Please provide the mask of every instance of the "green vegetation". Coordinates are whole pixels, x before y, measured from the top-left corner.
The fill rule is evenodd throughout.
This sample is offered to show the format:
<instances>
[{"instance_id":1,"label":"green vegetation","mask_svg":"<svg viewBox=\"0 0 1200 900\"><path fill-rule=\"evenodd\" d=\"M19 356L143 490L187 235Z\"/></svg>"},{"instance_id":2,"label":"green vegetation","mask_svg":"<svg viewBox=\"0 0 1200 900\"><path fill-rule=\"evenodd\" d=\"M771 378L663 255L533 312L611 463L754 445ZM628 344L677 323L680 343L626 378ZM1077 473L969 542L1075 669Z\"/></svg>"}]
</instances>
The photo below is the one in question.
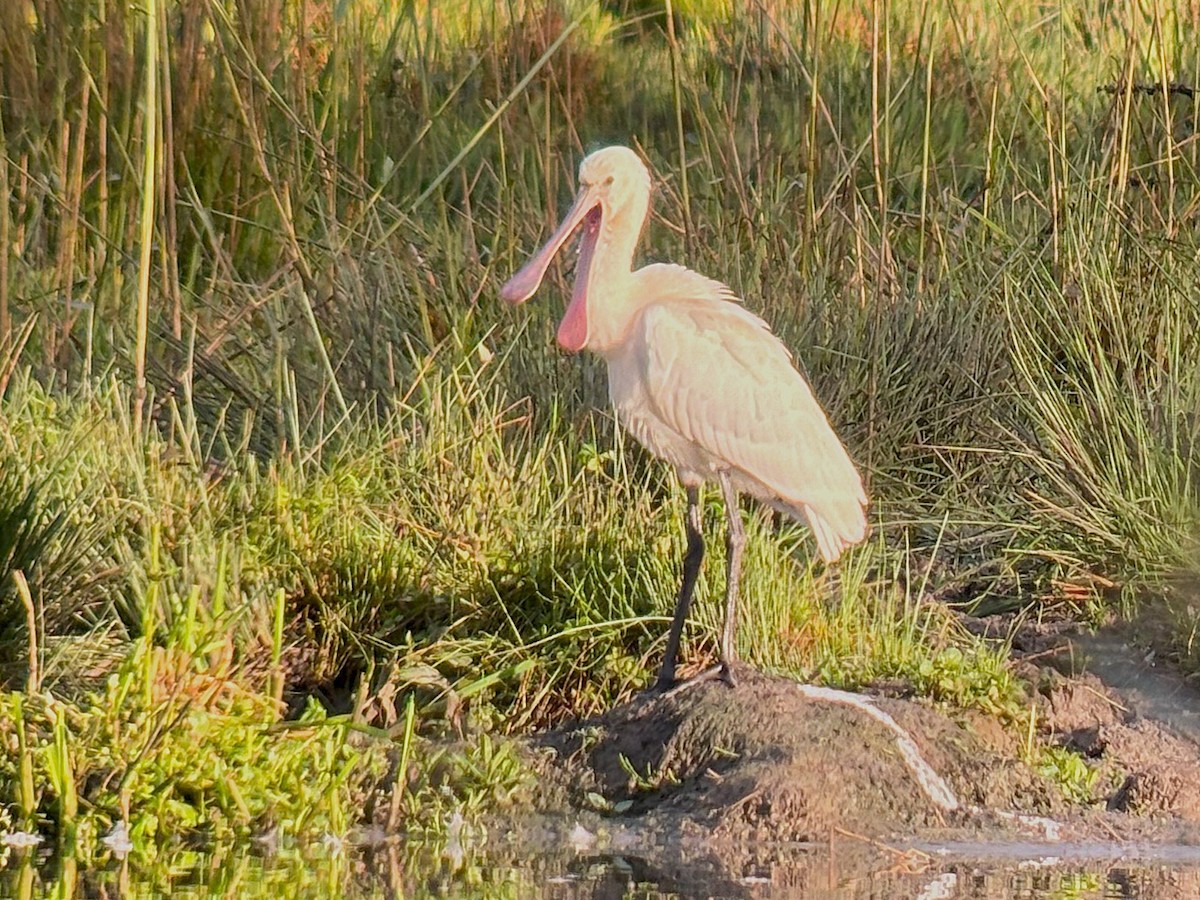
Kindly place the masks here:
<instances>
[{"instance_id":1,"label":"green vegetation","mask_svg":"<svg viewBox=\"0 0 1200 900\"><path fill-rule=\"evenodd\" d=\"M1099 773L1090 767L1078 753L1063 747L1048 747L1043 749L1037 769L1057 783L1067 798L1080 803L1090 803L1094 796L1094 789L1099 779Z\"/></svg>"},{"instance_id":2,"label":"green vegetation","mask_svg":"<svg viewBox=\"0 0 1200 900\"><path fill-rule=\"evenodd\" d=\"M602 362L551 351L559 278L526 310L501 310L494 294L562 210L584 151L614 141L642 148L658 180L645 257L676 260L730 283L791 345L870 483L874 536L833 573L820 566L803 530L751 512L741 650L758 665L846 686L899 678L936 700L1019 718L1024 701L999 648L965 634L944 601L989 612L1132 601L1194 566L1200 487L1200 256L1196 254L1198 101L1170 83L1200 68L1194 12L1169 6L890 3L676 2L669 20L658 3L501 1L267 4L23 0L0 5L0 444L1 801L13 823L51 836L86 862L108 853L96 839L125 817L140 855L182 839L279 834L295 842L342 834L362 813L412 833L521 794L526 777L499 736L602 710L644 686L661 650L682 548L682 498L670 475L619 435L606 408ZM721 564L717 532L684 657L697 664L711 655ZM1190 652L1196 611L1180 611L1180 650ZM470 736L455 753L431 741L456 729Z\"/></svg>"}]
</instances>

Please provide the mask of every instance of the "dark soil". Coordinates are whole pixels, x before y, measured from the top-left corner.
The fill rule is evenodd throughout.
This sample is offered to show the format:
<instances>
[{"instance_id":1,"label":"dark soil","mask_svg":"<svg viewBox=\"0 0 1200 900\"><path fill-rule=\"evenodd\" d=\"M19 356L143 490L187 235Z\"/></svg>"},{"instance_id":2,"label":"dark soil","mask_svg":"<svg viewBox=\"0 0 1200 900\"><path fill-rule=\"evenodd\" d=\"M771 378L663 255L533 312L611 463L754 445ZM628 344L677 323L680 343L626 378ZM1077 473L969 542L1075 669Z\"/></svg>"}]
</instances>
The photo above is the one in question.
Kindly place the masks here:
<instances>
[{"instance_id":1,"label":"dark soil","mask_svg":"<svg viewBox=\"0 0 1200 900\"><path fill-rule=\"evenodd\" d=\"M1058 634L1027 634L1024 639L1026 660L1038 659L1037 670L1023 673L1037 684L1048 738L1081 753L1099 774L1093 799L1109 810L1151 819L1200 825L1200 688L1164 663L1151 647L1136 643L1127 627L1111 626L1093 634L1072 630Z\"/></svg>"},{"instance_id":2,"label":"dark soil","mask_svg":"<svg viewBox=\"0 0 1200 900\"><path fill-rule=\"evenodd\" d=\"M540 737L535 743L549 752L543 758L547 804L588 811L606 807L640 819L645 828L697 830L715 840L825 841L836 828L870 837L964 824L971 812L942 810L929 798L900 754L894 733L859 710L845 705L805 698L793 681L743 670L734 689L715 679L667 695L643 697L580 725ZM1000 752L981 736L990 729L975 727L983 717L965 714L957 721L927 706L900 698L877 701L913 738L926 759L966 805L1050 815L1064 809L1060 790L1016 759Z\"/></svg>"},{"instance_id":3,"label":"dark soil","mask_svg":"<svg viewBox=\"0 0 1200 900\"><path fill-rule=\"evenodd\" d=\"M577 853L632 853L635 847L659 849L629 857L652 862L669 882L674 871L703 872L702 884L728 883L730 895L744 894L747 874L769 865L760 860L782 846L826 856L838 845L839 871L855 857L844 848L858 845L873 872L913 866L924 873L933 851L971 858L1022 852L1119 858L1136 846L1155 859L1179 847L1192 866L1200 862L1200 774L1200 690L1162 667L1118 630L1089 635L1064 625L1064 629L1025 629L1015 639L1014 662L1032 689L1038 742L1075 749L1095 771L1091 798L1068 800L1061 786L1025 762L1027 735L982 713L936 708L929 703L894 696L871 698L901 726L958 799L950 809L933 801L900 751L896 734L858 708L807 696L790 680L741 669L736 688L714 679L661 695L644 695L597 718L530 739L540 776L539 813Z\"/></svg>"},{"instance_id":4,"label":"dark soil","mask_svg":"<svg viewBox=\"0 0 1200 900\"><path fill-rule=\"evenodd\" d=\"M1071 793L1029 764L1029 730L978 712L945 708L903 696L903 686L887 685L869 701L904 730L925 762L906 760L898 736L887 724L840 698L814 698L793 681L742 669L735 688L713 679L660 695L645 695L595 718L526 741L540 780L535 812L489 828L488 850L501 865L538 866L543 897L624 898L638 884L678 897L997 898L1071 896L1083 884L1109 895L1164 900L1200 895L1200 689L1160 661L1126 625L1088 634L1074 625L1021 627L994 618L964 621L974 632L1013 642L1013 665L1028 686L1037 747L1062 746L1078 752L1095 775L1071 781ZM922 785L916 774L930 766L954 798Z\"/></svg>"}]
</instances>

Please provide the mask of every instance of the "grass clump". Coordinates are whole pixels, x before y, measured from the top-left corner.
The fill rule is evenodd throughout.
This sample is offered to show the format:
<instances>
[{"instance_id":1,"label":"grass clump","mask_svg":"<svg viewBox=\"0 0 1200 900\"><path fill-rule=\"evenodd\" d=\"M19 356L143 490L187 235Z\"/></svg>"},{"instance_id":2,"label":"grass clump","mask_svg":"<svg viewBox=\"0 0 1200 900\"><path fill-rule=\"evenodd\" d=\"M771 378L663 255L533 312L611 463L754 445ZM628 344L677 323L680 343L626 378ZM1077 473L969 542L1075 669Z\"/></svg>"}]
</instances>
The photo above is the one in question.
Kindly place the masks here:
<instances>
[{"instance_id":1,"label":"grass clump","mask_svg":"<svg viewBox=\"0 0 1200 900\"><path fill-rule=\"evenodd\" d=\"M351 799L372 770L366 750L354 747L344 726L331 723L322 709L314 704L288 725L286 735L274 734L280 715L268 698L248 690L220 673L156 648L130 654L99 690L68 702L48 695L7 694L3 700L10 712L1 728L6 744L16 744L21 752L4 758L7 777L17 781L15 768L28 765L31 796L23 798L27 830L43 831L47 823L61 850L87 860L106 850L97 840L123 820L139 856L152 856L169 843L190 839L217 840L273 833L292 841L346 832Z\"/></svg>"}]
</instances>

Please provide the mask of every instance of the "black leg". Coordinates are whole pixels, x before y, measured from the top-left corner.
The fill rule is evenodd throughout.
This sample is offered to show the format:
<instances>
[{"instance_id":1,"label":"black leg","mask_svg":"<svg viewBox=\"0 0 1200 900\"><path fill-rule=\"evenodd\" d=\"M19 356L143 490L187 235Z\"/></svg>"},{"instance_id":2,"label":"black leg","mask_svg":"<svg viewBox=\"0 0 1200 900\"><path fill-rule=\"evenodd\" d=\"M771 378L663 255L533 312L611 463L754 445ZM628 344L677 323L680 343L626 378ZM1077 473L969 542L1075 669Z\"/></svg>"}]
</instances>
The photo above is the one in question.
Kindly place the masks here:
<instances>
[{"instance_id":1,"label":"black leg","mask_svg":"<svg viewBox=\"0 0 1200 900\"><path fill-rule=\"evenodd\" d=\"M719 479L727 514L727 576L725 600L725 617L720 646L720 661L724 678L731 686L735 683L732 668L737 659L735 642L736 626L736 612L742 555L745 539L737 492L731 484L728 473L721 472Z\"/></svg>"},{"instance_id":2,"label":"black leg","mask_svg":"<svg viewBox=\"0 0 1200 900\"><path fill-rule=\"evenodd\" d=\"M695 584L700 570L704 552L704 545L702 533L702 514L699 502L699 488L695 486L686 486L687 502L686 525L687 548L683 563L682 581L668 638L665 657L655 686L657 690L666 690L674 684L676 665L683 628L689 612Z\"/></svg>"}]
</instances>

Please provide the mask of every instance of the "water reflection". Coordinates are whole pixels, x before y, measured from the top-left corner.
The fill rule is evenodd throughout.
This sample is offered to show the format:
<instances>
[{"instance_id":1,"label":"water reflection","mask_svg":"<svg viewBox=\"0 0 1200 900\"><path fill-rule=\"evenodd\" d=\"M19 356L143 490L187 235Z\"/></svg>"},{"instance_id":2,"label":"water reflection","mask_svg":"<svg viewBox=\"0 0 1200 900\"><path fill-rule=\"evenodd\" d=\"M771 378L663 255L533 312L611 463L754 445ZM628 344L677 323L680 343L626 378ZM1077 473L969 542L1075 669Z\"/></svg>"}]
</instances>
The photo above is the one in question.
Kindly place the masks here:
<instances>
[{"instance_id":1,"label":"water reflection","mask_svg":"<svg viewBox=\"0 0 1200 900\"><path fill-rule=\"evenodd\" d=\"M647 855L534 854L522 858L469 848L453 859L441 848L397 842L368 849L339 850L328 846L266 855L241 849L179 850L150 861L117 860L84 869L74 860L14 853L0 872L0 895L17 898L162 896L179 897L364 897L551 898L555 900L611 900L663 898L914 898L918 900L1064 898L1129 898L1165 900L1200 897L1200 847L1132 848L1139 860L1124 860L1118 844L1105 848L1106 861L1096 859L1098 847L1063 847L1061 855L995 853L985 859L978 846L897 850L865 845L742 848L720 856L690 854L678 846Z\"/></svg>"}]
</instances>

